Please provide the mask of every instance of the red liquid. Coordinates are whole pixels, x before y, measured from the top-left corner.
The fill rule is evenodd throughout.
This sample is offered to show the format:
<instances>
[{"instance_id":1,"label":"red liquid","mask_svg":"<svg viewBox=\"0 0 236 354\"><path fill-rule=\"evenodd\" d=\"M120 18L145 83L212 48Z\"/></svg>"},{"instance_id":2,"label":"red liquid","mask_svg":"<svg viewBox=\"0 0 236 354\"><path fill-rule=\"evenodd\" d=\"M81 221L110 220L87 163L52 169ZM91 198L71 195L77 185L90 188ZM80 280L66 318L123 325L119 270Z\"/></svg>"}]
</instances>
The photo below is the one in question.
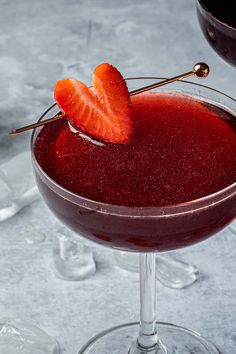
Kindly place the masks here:
<instances>
[{"instance_id":1,"label":"red liquid","mask_svg":"<svg viewBox=\"0 0 236 354\"><path fill-rule=\"evenodd\" d=\"M66 121L46 126L41 133L36 146L37 158L44 170L52 179L65 188L75 193L90 199L111 204L131 206L159 206L180 203L203 197L218 191L236 181L236 142L235 133L231 126L215 112L210 110L201 103L192 99L171 95L144 94L136 96L133 100L135 123L135 129L132 141L127 145L116 145L98 146L71 132Z\"/></svg>"},{"instance_id":2,"label":"red liquid","mask_svg":"<svg viewBox=\"0 0 236 354\"><path fill-rule=\"evenodd\" d=\"M234 117L225 111L210 105L205 104L190 97L170 94L142 94L132 98L135 126L132 141L126 145L112 145L98 146L70 131L67 121L59 121L44 127L38 136L35 145L35 152L37 160L45 172L55 181L66 189L86 198L105 203L119 205L144 207L149 206L163 206L181 203L200 198L220 190L236 181L236 140L234 126ZM95 228L92 224L96 217L90 216L86 228L77 219L81 217L81 213L77 213L74 207L58 196L38 179L41 191L50 207L64 222L74 229L99 242L111 242L114 246L141 250L145 248L151 249L171 249L196 242L212 233L205 229L204 223L195 225L187 241L186 235L179 237L176 228L184 221L176 219L174 225L175 230L168 230L160 237L160 224L155 225L159 230L154 230L151 220L137 220L134 227L139 227L139 232L134 231L129 235L130 218L124 221L124 230L120 234L121 220L118 221L119 226L116 231L116 221L106 219L106 223L113 223L112 231L105 228L98 222ZM225 223L235 215L218 215L218 223L222 223L222 217ZM148 234L144 235L141 230L150 228ZM219 227L215 221L214 228ZM171 233L176 235L170 239Z\"/></svg>"}]
</instances>

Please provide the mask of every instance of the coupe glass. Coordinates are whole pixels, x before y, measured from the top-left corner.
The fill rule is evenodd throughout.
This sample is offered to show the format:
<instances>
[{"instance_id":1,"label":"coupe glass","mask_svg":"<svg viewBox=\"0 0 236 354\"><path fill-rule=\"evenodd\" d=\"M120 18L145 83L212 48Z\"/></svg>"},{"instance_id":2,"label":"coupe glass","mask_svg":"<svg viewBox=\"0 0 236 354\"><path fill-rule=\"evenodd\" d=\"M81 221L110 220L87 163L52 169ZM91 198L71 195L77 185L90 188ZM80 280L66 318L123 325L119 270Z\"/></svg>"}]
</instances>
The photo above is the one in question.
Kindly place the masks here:
<instances>
[{"instance_id":1,"label":"coupe glass","mask_svg":"<svg viewBox=\"0 0 236 354\"><path fill-rule=\"evenodd\" d=\"M197 13L200 26L204 35L208 42L215 51L227 62L235 67L236 65L236 29L227 23L223 22L218 18L211 13L210 9L208 9L206 5L204 0L197 0ZM215 1L216 7L218 1Z\"/></svg>"},{"instance_id":2,"label":"coupe glass","mask_svg":"<svg viewBox=\"0 0 236 354\"><path fill-rule=\"evenodd\" d=\"M155 257L157 252L168 251L191 245L204 240L216 233L232 221L236 214L236 183L211 195L192 201L176 205L160 207L128 207L102 203L84 198L65 189L52 180L43 170L36 160L34 148L36 138L42 128L37 128L32 135L31 145L33 166L39 190L48 206L57 217L72 230L95 242L118 250L139 252L140 274L140 292L141 298L140 323L129 323L109 329L93 338L80 350L78 354L168 354L220 354L219 350L211 343L195 332L173 324L156 322L156 283L155 279L156 267ZM199 99L222 107L236 115L236 100L212 88L186 81L173 83L166 88L158 89L160 91L176 92L193 96ZM131 83L139 87L147 85L148 78L134 78ZM151 79L157 81L158 78L149 78L149 84Z\"/></svg>"}]
</instances>

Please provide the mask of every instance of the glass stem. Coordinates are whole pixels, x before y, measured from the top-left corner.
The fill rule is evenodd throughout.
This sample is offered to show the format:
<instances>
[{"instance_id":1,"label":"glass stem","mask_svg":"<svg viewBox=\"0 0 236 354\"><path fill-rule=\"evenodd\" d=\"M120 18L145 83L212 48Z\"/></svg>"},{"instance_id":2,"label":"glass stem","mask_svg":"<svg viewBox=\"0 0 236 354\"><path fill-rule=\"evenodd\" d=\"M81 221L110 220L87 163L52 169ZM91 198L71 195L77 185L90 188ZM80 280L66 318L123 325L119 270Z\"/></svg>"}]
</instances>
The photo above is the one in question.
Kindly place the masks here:
<instances>
[{"instance_id":1,"label":"glass stem","mask_svg":"<svg viewBox=\"0 0 236 354\"><path fill-rule=\"evenodd\" d=\"M145 350L158 350L159 342L157 334L156 325L156 281L155 277L156 267L156 257L155 253L149 253L143 254L141 253L139 257L140 265L140 300L141 304L140 315L140 328L139 332L138 343L139 347Z\"/></svg>"}]
</instances>

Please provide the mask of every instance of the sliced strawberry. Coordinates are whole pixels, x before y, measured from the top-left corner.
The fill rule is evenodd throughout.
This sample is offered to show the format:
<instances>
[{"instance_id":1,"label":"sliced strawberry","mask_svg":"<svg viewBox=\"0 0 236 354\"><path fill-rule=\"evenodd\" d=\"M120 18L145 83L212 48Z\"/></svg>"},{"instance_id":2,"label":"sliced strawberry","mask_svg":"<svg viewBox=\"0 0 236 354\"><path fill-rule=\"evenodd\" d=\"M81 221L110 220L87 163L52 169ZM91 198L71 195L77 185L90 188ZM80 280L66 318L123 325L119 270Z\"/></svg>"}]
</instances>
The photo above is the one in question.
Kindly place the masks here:
<instances>
[{"instance_id":1,"label":"sliced strawberry","mask_svg":"<svg viewBox=\"0 0 236 354\"><path fill-rule=\"evenodd\" d=\"M59 106L69 120L82 131L98 139L109 142L114 143L124 144L128 142L132 133L132 116L130 98L126 84L123 78L117 69L110 65L105 63L96 67L93 73L93 87L90 88L80 81L75 79L66 79L58 81L55 86L54 97Z\"/></svg>"}]
</instances>

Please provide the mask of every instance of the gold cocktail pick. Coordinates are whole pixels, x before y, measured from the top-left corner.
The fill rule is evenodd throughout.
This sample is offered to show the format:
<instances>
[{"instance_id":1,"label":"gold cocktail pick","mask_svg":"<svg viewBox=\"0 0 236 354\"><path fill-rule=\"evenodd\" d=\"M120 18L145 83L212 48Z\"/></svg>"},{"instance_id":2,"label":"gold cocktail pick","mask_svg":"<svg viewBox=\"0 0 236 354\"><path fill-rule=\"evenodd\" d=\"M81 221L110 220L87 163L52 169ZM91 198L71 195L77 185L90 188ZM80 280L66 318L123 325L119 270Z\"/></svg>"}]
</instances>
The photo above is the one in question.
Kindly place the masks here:
<instances>
[{"instance_id":1,"label":"gold cocktail pick","mask_svg":"<svg viewBox=\"0 0 236 354\"><path fill-rule=\"evenodd\" d=\"M198 62L200 63L195 64L192 70L183 74L173 77L169 79L166 79L160 82L156 83L134 90L130 92L130 96L132 96L149 90L163 86L168 84L185 78L193 75L199 78L204 78L208 76L210 70L209 67L206 63ZM31 124L18 129L16 129L10 132L9 135L14 136L26 131L30 130L49 123L65 118L65 114L58 114L53 117L42 121Z\"/></svg>"}]
</instances>

